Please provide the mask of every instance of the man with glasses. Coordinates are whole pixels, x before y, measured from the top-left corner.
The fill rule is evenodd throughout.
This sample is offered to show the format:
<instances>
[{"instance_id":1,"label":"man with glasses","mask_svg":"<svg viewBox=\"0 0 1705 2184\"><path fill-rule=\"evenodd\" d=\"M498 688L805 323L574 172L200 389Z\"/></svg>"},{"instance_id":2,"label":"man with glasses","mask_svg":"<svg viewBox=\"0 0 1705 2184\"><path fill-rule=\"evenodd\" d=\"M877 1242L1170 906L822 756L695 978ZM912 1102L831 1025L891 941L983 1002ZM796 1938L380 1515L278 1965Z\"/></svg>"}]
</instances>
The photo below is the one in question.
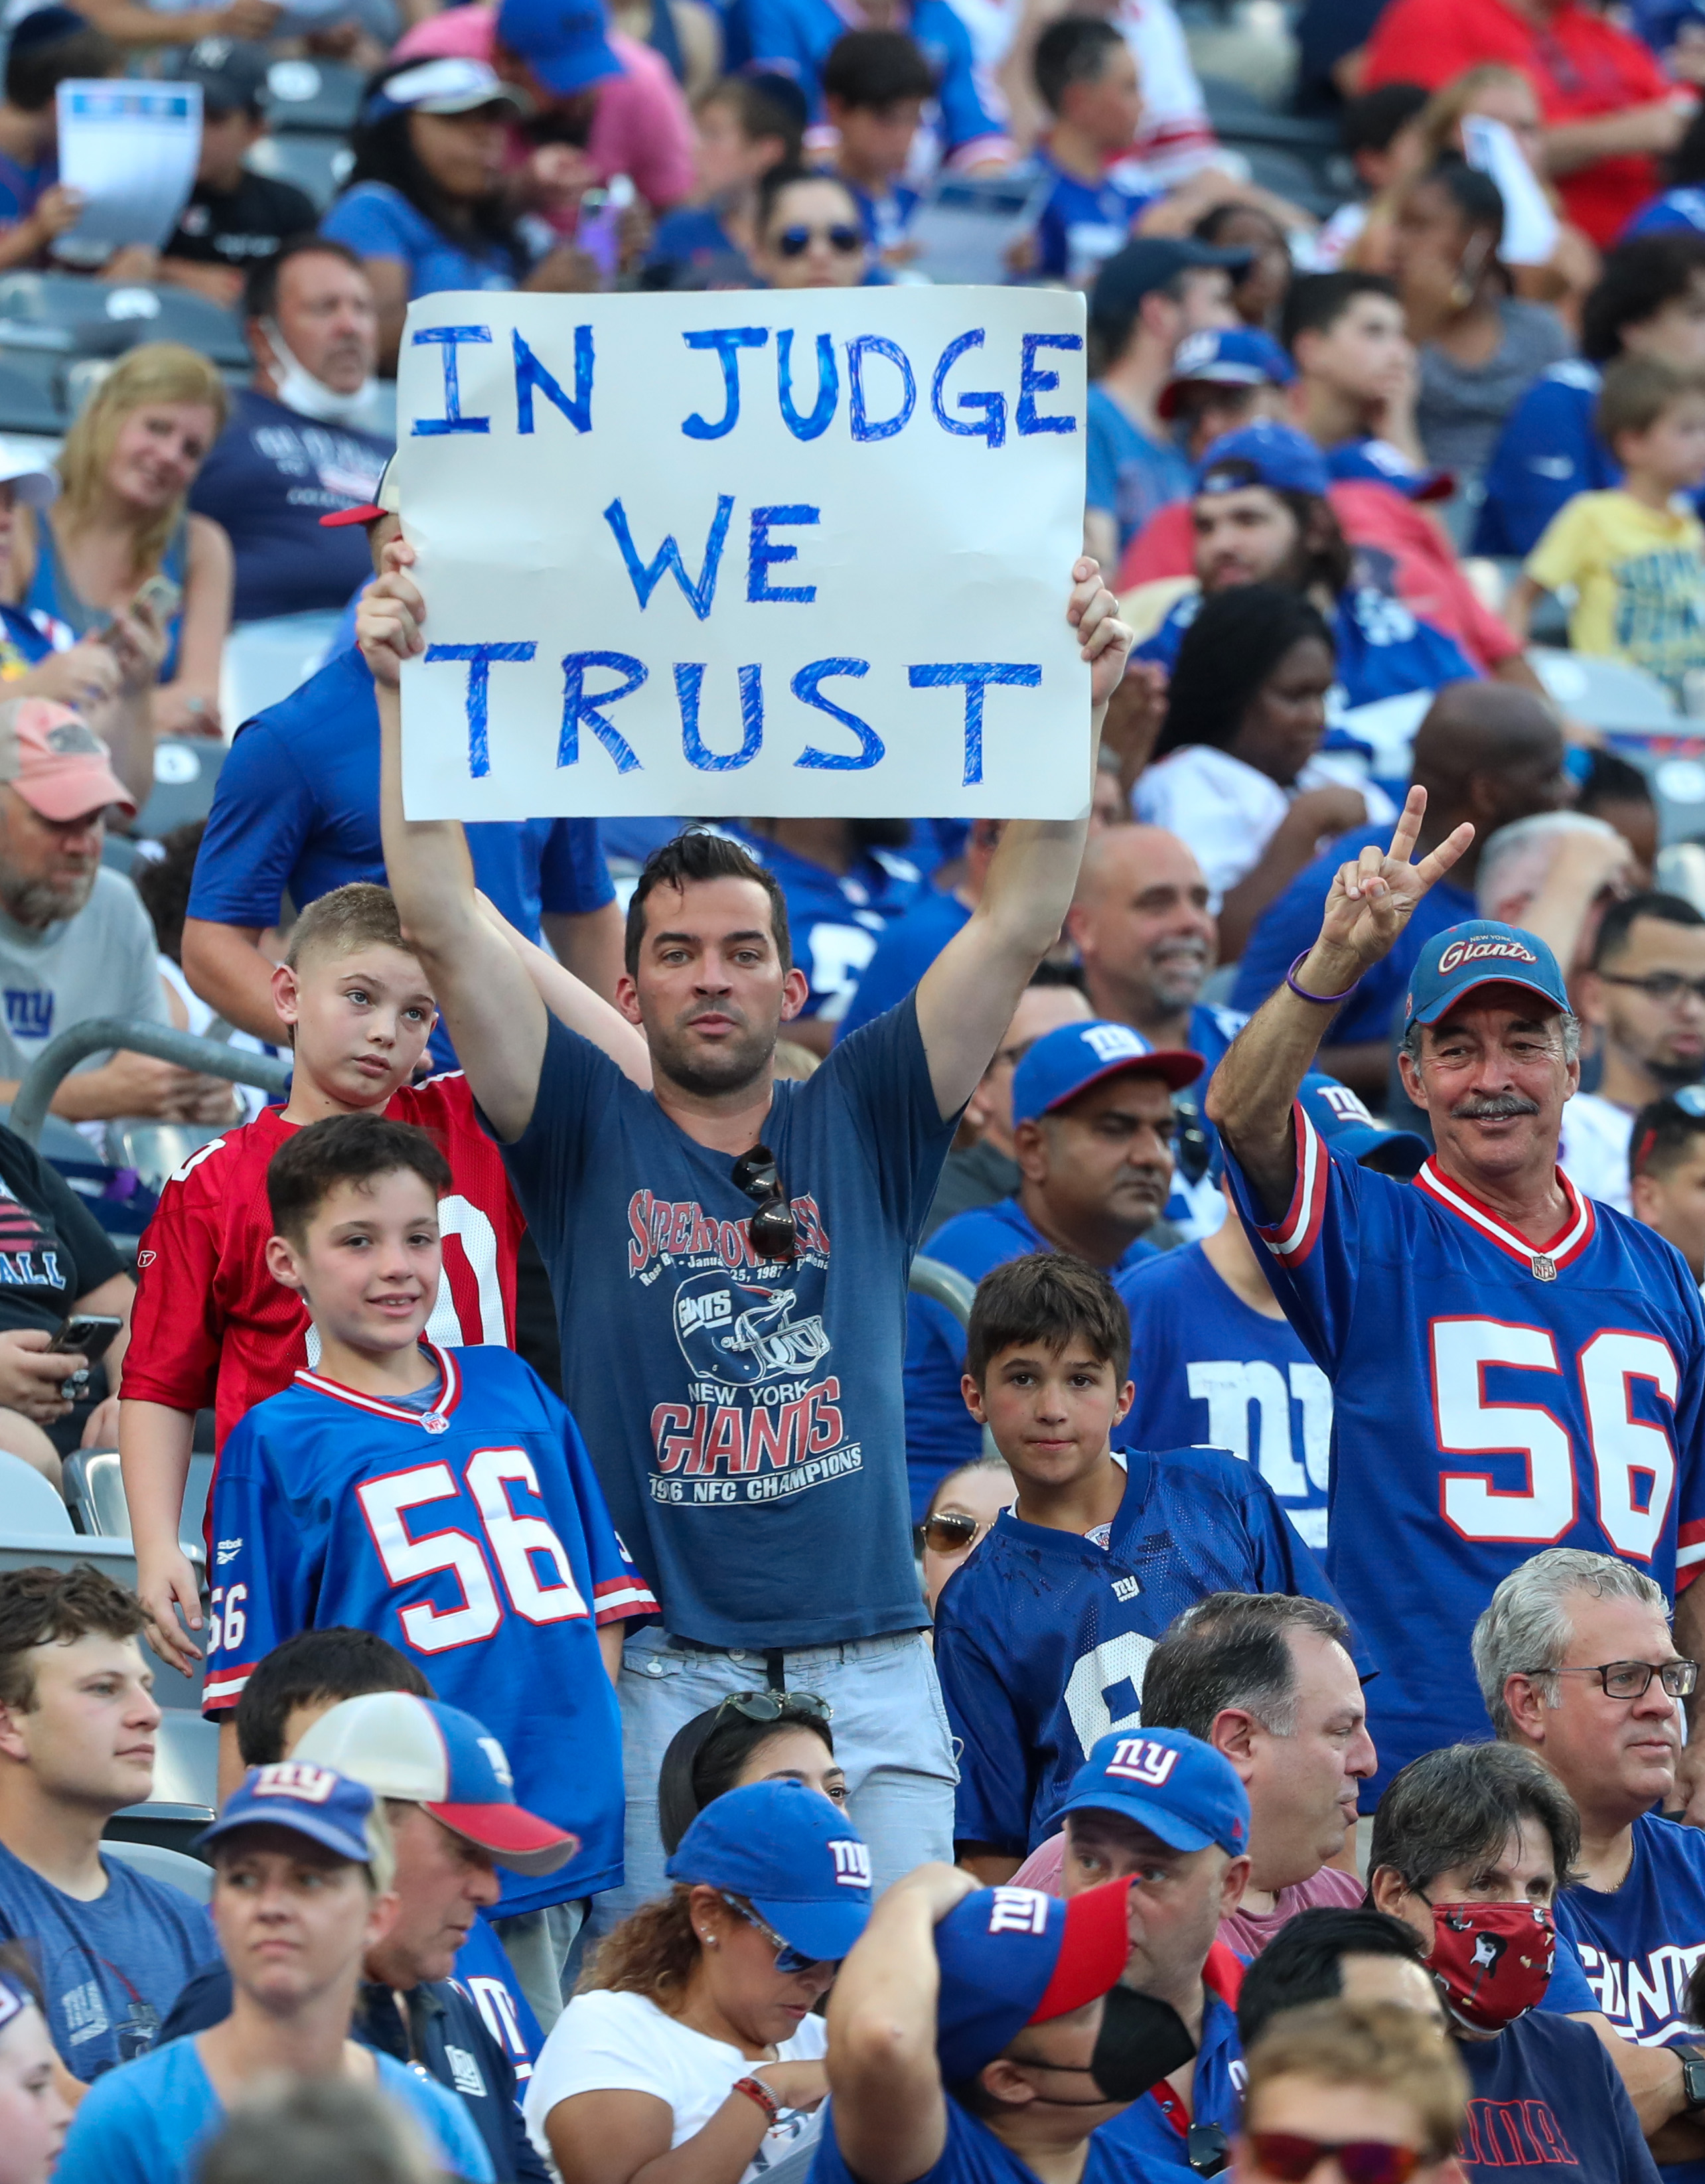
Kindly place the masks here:
<instances>
[{"instance_id":1,"label":"man with glasses","mask_svg":"<svg viewBox=\"0 0 1705 2184\"><path fill-rule=\"evenodd\" d=\"M1705 1077L1705 917L1685 898L1651 892L1613 904L1602 918L1592 953L1591 971L1581 982L1580 1004L1583 1020L1596 1028L1602 1067L1596 1093L1579 1095L1574 1105L1588 1121L1603 1125L1594 1135L1616 1139L1624 1154L1612 1187L1601 1187L1593 1194L1623 1211L1630 1210L1629 1183L1625 1165L1629 1130L1637 1111L1646 1104Z\"/></svg>"},{"instance_id":2,"label":"man with glasses","mask_svg":"<svg viewBox=\"0 0 1705 2184\"><path fill-rule=\"evenodd\" d=\"M1557 1897L1557 1930L1575 1945L1604 2025L1630 2044L1616 2056L1664 2176L1679 2184L1705 2178L1705 2068L1687 2005L1688 1972L1705 1953L1705 1833L1660 1815L1675 1799L1681 1702L1696 1690L1698 1664L1680 1657L1670 1634L1668 1602L1657 1584L1630 1563L1608 1556L1560 1547L1535 1556L1503 1580L1474 1629L1474 1659L1488 1712L1502 1741L1535 1752L1569 1792L1580 1813L1580 1879Z\"/></svg>"}]
</instances>

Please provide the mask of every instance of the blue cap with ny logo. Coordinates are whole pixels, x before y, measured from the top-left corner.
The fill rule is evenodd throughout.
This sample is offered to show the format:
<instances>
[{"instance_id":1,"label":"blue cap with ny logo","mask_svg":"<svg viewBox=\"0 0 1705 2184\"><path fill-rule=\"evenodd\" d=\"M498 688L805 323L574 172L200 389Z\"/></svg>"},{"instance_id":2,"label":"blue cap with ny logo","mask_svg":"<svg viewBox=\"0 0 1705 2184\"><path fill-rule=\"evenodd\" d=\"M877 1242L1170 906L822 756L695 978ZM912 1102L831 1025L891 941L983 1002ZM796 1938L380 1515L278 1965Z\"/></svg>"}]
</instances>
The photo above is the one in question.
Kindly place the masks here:
<instances>
[{"instance_id":1,"label":"blue cap with ny logo","mask_svg":"<svg viewBox=\"0 0 1705 2184\"><path fill-rule=\"evenodd\" d=\"M1405 1023L1435 1024L1478 987L1494 984L1528 989L1561 1011L1570 1007L1565 982L1552 949L1537 934L1495 921L1475 919L1448 928L1424 943L1410 978L1405 1011Z\"/></svg>"},{"instance_id":2,"label":"blue cap with ny logo","mask_svg":"<svg viewBox=\"0 0 1705 2184\"><path fill-rule=\"evenodd\" d=\"M716 1798L697 1814L665 1869L669 1880L686 1884L705 1884L742 1897L794 1950L816 1961L839 1960L848 1953L867 1923L872 1897L868 1847L844 1813L828 1798L794 1780L749 1784Z\"/></svg>"},{"instance_id":3,"label":"blue cap with ny logo","mask_svg":"<svg viewBox=\"0 0 1705 2184\"><path fill-rule=\"evenodd\" d=\"M1125 1072L1153 1073L1175 1091L1195 1081L1206 1066L1203 1057L1190 1050L1158 1050L1131 1027L1113 1022L1081 1022L1061 1027L1036 1040L1017 1067L1012 1084L1012 1112L1015 1122L1033 1120L1066 1104L1104 1079Z\"/></svg>"},{"instance_id":4,"label":"blue cap with ny logo","mask_svg":"<svg viewBox=\"0 0 1705 2184\"><path fill-rule=\"evenodd\" d=\"M1174 1849L1191 1852L1217 1843L1232 1857L1243 1856L1249 1848L1250 1802L1244 1784L1228 1760L1211 1746L1180 1730L1153 1729L1112 1732L1098 1741L1073 1780L1067 1797L1052 1817L1056 1822L1066 1814L1089 1810L1112 1812L1137 1824Z\"/></svg>"}]
</instances>

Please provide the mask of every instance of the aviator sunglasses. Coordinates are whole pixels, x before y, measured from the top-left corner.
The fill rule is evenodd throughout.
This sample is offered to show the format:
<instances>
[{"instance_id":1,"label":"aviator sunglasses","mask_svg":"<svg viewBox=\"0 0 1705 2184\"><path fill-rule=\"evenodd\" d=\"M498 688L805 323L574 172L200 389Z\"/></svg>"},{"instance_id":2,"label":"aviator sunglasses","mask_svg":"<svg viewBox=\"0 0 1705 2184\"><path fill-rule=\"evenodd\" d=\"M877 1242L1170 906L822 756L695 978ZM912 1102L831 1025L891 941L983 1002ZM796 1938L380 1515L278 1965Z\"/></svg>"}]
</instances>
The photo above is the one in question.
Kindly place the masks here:
<instances>
[{"instance_id":1,"label":"aviator sunglasses","mask_svg":"<svg viewBox=\"0 0 1705 2184\"><path fill-rule=\"evenodd\" d=\"M804 255L815 240L824 239L836 254L848 256L863 248L864 237L858 229L846 223L836 223L825 229L799 225L783 229L776 237L775 248L783 258L794 260Z\"/></svg>"}]
</instances>

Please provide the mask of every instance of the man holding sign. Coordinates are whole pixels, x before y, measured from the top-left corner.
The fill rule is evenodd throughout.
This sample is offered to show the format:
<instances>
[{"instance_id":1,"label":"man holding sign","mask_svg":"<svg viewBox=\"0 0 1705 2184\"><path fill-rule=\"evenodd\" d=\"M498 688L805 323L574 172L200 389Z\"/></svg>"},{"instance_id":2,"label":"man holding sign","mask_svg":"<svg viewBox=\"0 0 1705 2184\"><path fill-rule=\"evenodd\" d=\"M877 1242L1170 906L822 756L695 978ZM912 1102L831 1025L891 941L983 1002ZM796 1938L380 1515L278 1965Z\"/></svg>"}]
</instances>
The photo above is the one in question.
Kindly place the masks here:
<instances>
[{"instance_id":1,"label":"man holding sign","mask_svg":"<svg viewBox=\"0 0 1705 2184\"><path fill-rule=\"evenodd\" d=\"M841 1044L806 1084L774 1082L774 1044L806 999L776 883L738 845L715 834L686 834L652 856L632 897L618 1004L648 1039L655 1087L640 1094L592 1047L549 1017L516 963L479 917L460 824L404 818L398 670L427 646L412 545L398 540L359 609L357 637L378 684L384 741L383 830L390 883L550 1271L562 1330L565 1383L622 1535L663 1602L666 1631L644 1631L628 1646L621 1682L628 1784L627 1886L601 1902L611 1917L664 1886L654 1798L662 1755L676 1729L705 1708L757 1686L820 1692L833 1707L837 1750L879 1887L925 1856L951 1858L953 1767L911 1557L901 1391L906 1273L956 1122L1071 902L1087 817L1009 824L977 909L911 995ZM1092 560L1077 562L1067 613L1090 676L1089 744L1067 722L1051 722L1048 767L1081 769L1087 808L1090 751L1131 641Z\"/></svg>"}]
</instances>

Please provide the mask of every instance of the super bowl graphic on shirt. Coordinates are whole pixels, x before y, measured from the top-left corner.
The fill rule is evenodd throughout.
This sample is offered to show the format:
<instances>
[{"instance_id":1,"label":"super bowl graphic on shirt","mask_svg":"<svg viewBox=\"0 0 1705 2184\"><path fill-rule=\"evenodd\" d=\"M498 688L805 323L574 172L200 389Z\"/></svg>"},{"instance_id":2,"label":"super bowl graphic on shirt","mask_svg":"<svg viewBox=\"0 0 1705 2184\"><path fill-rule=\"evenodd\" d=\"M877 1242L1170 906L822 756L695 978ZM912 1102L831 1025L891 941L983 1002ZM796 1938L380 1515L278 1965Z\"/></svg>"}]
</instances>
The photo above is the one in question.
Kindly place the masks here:
<instances>
[{"instance_id":1,"label":"super bowl graphic on shirt","mask_svg":"<svg viewBox=\"0 0 1705 2184\"><path fill-rule=\"evenodd\" d=\"M846 1436L839 1379L828 1364L832 1346L822 1314L803 1308L794 1284L800 1268L827 1273L831 1246L817 1205L809 1195L791 1201L799 1251L792 1263L759 1258L751 1247L749 1223L716 1219L696 1201L664 1201L641 1189L628 1203L628 1274L644 1284L670 1284L673 1332L689 1373L680 1400L659 1402L650 1413L655 1461L649 1490L655 1502L706 1504L773 1501L861 1468L862 1446Z\"/></svg>"}]
</instances>

